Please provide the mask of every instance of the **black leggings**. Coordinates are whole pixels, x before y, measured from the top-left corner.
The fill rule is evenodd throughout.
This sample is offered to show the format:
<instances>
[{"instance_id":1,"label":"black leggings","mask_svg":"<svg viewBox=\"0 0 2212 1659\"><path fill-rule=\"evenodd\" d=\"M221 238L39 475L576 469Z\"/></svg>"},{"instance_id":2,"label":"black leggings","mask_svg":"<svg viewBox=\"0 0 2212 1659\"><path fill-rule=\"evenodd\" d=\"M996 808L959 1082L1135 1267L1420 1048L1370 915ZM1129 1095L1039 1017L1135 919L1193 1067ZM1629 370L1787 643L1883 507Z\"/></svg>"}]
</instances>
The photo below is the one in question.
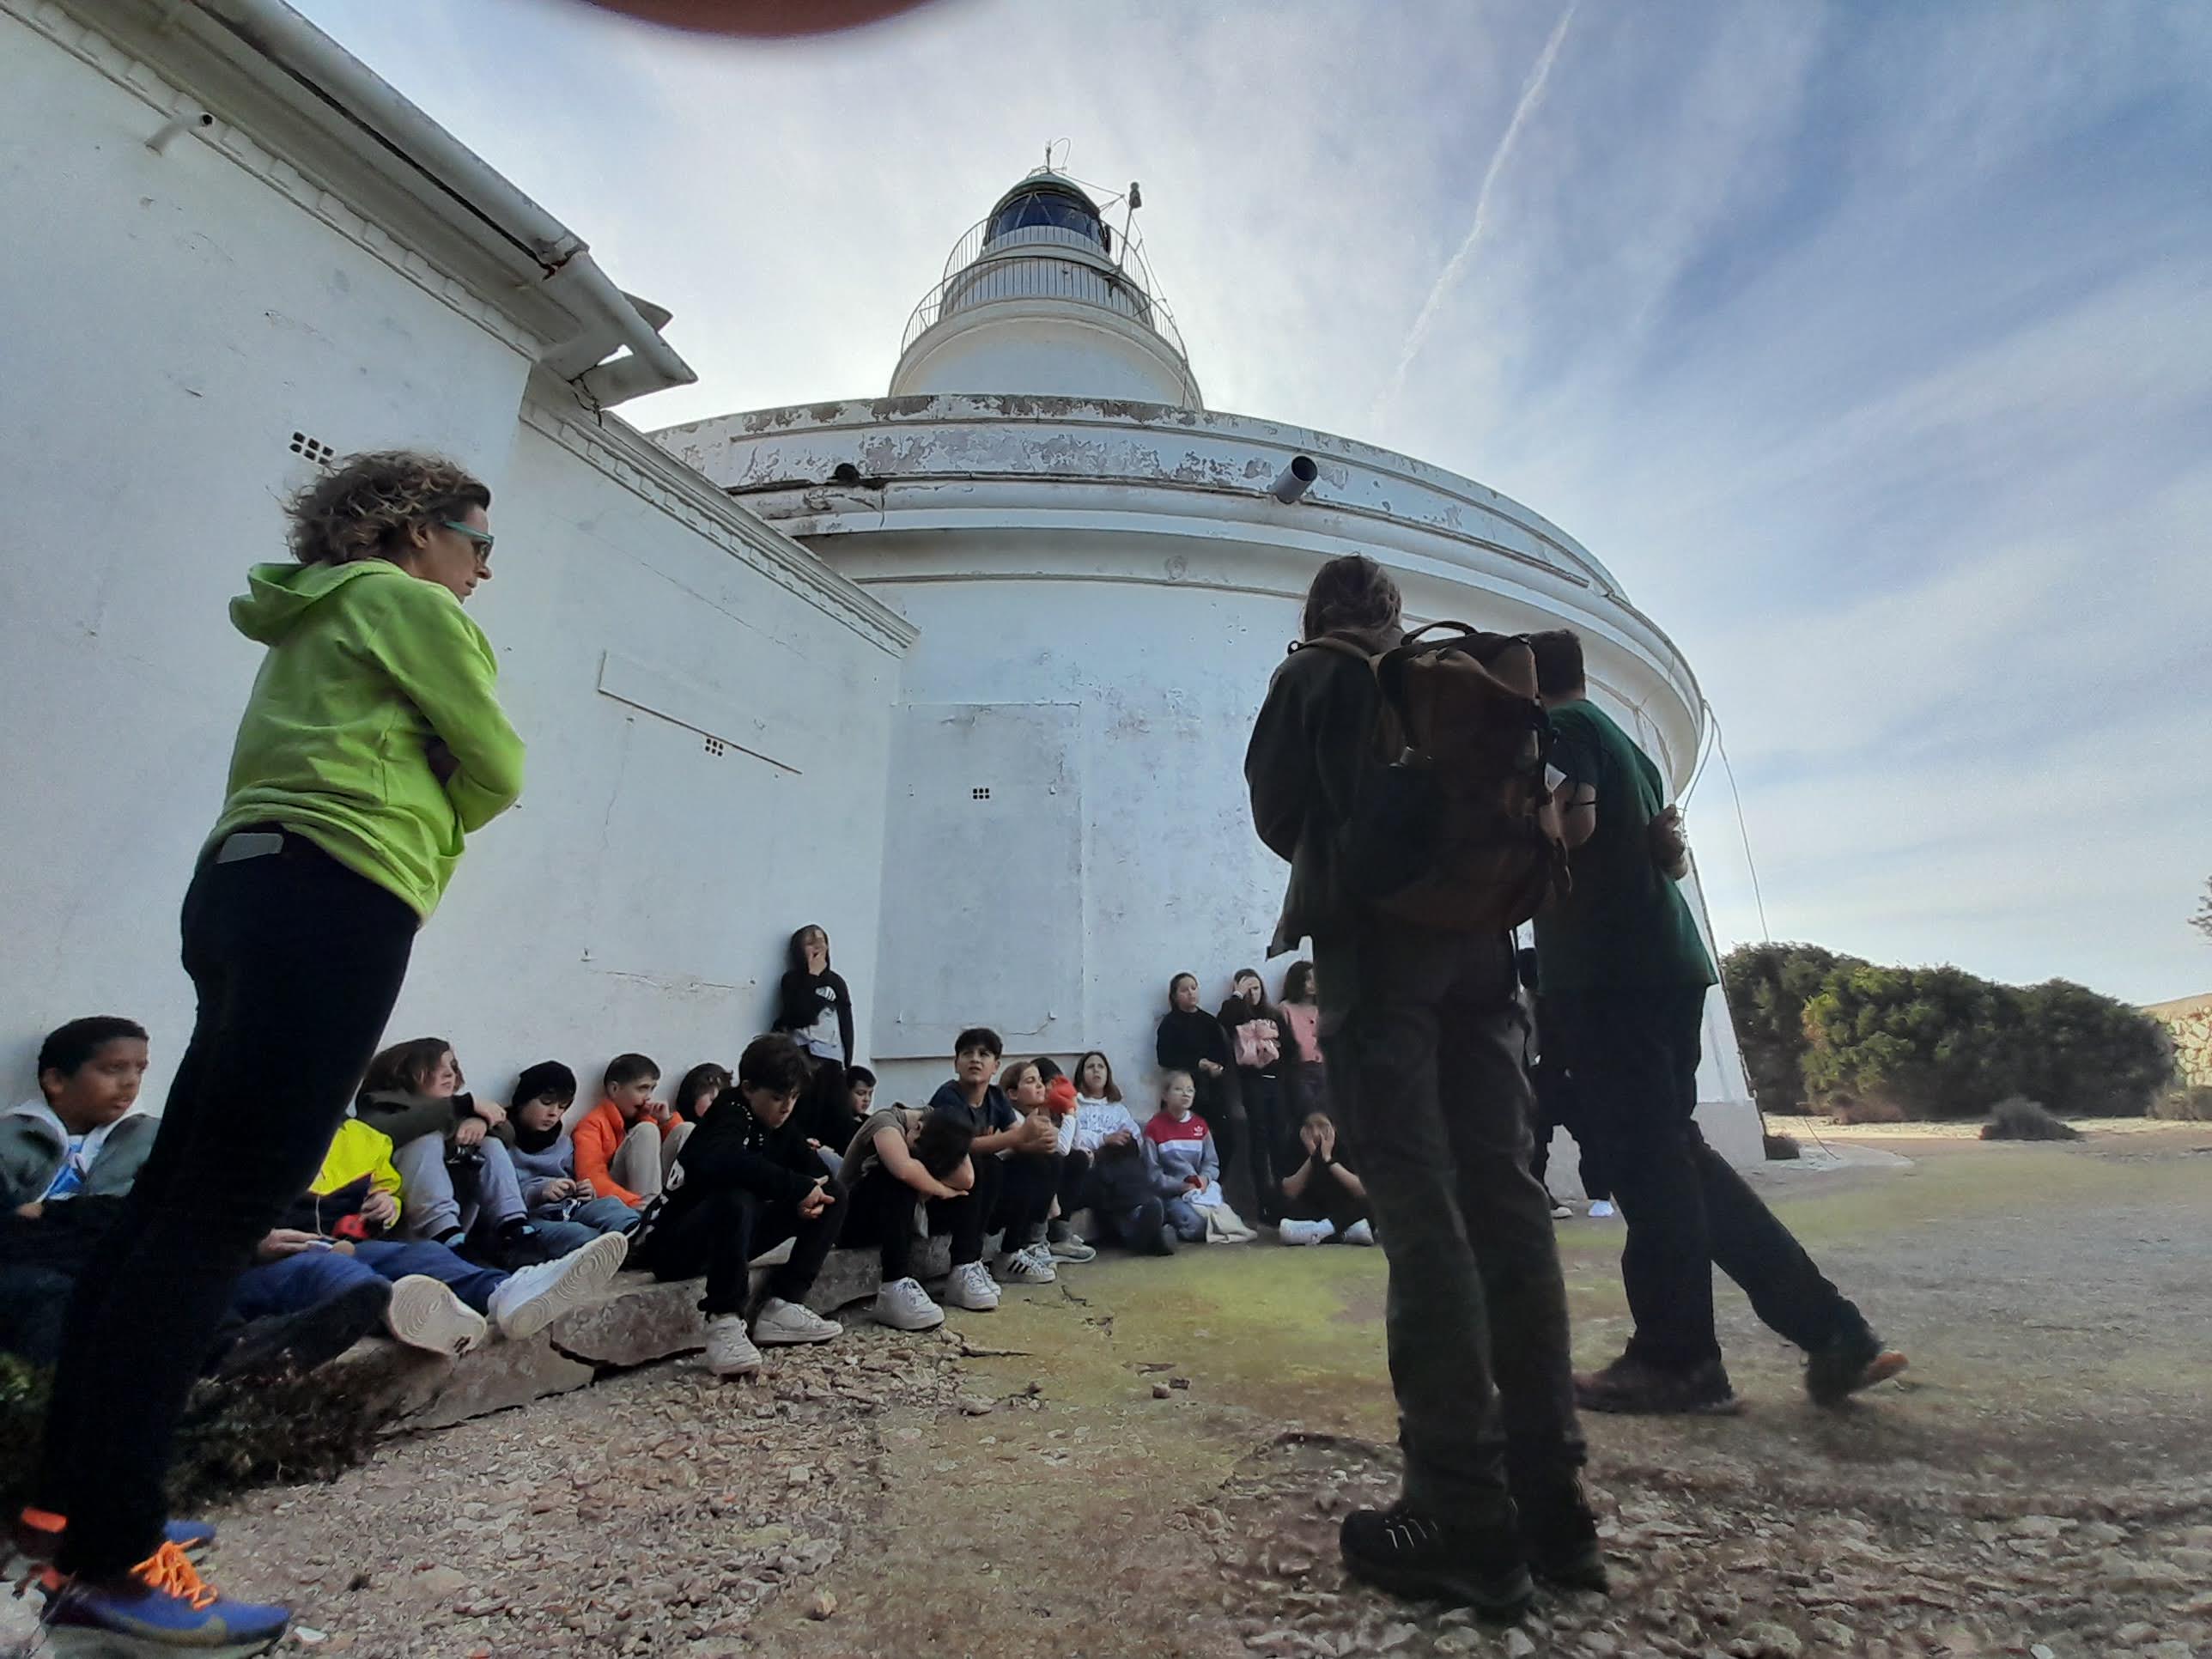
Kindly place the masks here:
<instances>
[{"instance_id":1,"label":"black leggings","mask_svg":"<svg viewBox=\"0 0 2212 1659\"><path fill-rule=\"evenodd\" d=\"M88 1264L69 1307L34 1502L69 1519L61 1569L95 1576L120 1572L155 1553L164 1517L163 1485L183 1405L257 1244L314 1177L379 1042L404 980L419 919L406 902L289 834L282 853L199 868L183 902L183 963L197 990L197 1021L170 1089L155 1143L118 1219Z\"/></svg>"},{"instance_id":2,"label":"black leggings","mask_svg":"<svg viewBox=\"0 0 2212 1659\"><path fill-rule=\"evenodd\" d=\"M887 1285L911 1277L915 1208L922 1195L914 1188L891 1176L880 1164L874 1164L850 1194L841 1242L847 1248L878 1249L881 1280ZM972 1197L947 1202L972 1203Z\"/></svg>"},{"instance_id":3,"label":"black leggings","mask_svg":"<svg viewBox=\"0 0 2212 1659\"><path fill-rule=\"evenodd\" d=\"M709 1317L745 1312L750 1290L750 1259L789 1238L795 1240L788 1262L771 1271L763 1296L803 1304L838 1236L846 1214L846 1193L834 1176L826 1185L834 1202L819 1217L802 1219L794 1201L769 1198L732 1187L699 1192L690 1182L680 1188L641 1248L635 1264L664 1280L707 1275L701 1310Z\"/></svg>"}]
</instances>

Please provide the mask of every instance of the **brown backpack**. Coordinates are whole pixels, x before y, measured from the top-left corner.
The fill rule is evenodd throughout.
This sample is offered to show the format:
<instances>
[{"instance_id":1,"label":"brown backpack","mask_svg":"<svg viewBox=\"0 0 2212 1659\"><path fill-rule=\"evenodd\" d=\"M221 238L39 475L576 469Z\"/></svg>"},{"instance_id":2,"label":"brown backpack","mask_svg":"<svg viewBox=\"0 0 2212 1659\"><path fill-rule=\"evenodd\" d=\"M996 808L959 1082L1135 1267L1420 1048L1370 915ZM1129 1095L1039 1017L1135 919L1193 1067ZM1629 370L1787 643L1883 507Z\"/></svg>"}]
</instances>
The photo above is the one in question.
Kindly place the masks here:
<instances>
[{"instance_id":1,"label":"brown backpack","mask_svg":"<svg viewBox=\"0 0 2212 1659\"><path fill-rule=\"evenodd\" d=\"M1530 919L1553 892L1568 890L1567 851L1545 774L1552 730L1538 697L1533 652L1523 638L1482 632L1460 623L1438 623L1418 630L1389 651L1376 654L1350 638L1325 635L1305 646L1349 656L1368 665L1381 692L1370 750L1362 759L1349 821L1339 827L1338 866L1352 895L1388 914L1425 927L1459 931L1504 931Z\"/></svg>"}]
</instances>

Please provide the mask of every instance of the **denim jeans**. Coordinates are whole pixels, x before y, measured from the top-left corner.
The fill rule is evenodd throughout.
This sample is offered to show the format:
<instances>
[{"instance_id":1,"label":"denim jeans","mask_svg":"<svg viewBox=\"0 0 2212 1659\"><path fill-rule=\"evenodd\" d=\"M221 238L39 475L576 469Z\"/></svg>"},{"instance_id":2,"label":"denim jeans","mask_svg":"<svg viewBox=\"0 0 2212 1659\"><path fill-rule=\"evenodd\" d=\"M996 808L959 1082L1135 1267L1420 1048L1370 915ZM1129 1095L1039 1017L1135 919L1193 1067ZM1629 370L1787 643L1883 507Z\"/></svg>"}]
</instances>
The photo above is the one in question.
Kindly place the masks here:
<instances>
[{"instance_id":1,"label":"denim jeans","mask_svg":"<svg viewBox=\"0 0 2212 1659\"><path fill-rule=\"evenodd\" d=\"M279 854L199 866L185 898L181 919L183 959L197 994L196 1022L173 1079L155 1142L115 1225L104 1238L70 1302L33 1502L70 1519L61 1569L96 1576L120 1571L155 1553L164 1517L163 1485L183 1405L258 1243L314 1177L379 1042L404 980L419 918L400 898L288 834Z\"/></svg>"},{"instance_id":2,"label":"denim jeans","mask_svg":"<svg viewBox=\"0 0 2212 1659\"><path fill-rule=\"evenodd\" d=\"M356 1243L350 1254L335 1249L309 1249L252 1267L241 1276L233 1291L232 1310L241 1319L281 1316L305 1311L357 1284L372 1280L388 1283L412 1275L427 1276L447 1285L465 1304L479 1313L487 1312L492 1293L507 1275L472 1263L445 1246L422 1241L373 1240Z\"/></svg>"},{"instance_id":3,"label":"denim jeans","mask_svg":"<svg viewBox=\"0 0 2212 1659\"><path fill-rule=\"evenodd\" d=\"M1164 1224L1173 1229L1179 1238L1187 1243L1203 1242L1206 1236L1206 1223L1203 1213L1188 1199L1181 1197L1168 1197L1162 1200Z\"/></svg>"},{"instance_id":4,"label":"denim jeans","mask_svg":"<svg viewBox=\"0 0 2212 1659\"><path fill-rule=\"evenodd\" d=\"M1580 1465L1586 1455L1574 1407L1565 1296L1547 1198L1528 1170L1529 1086L1522 1068L1513 952L1507 935L1455 933L1371 917L1342 938L1314 941L1324 999L1321 1033L1345 1156L1365 1185L1389 1268L1385 1334L1407 1464L1405 1498L1425 1512L1488 1523L1505 1516L1509 1462L1534 1474Z\"/></svg>"},{"instance_id":5,"label":"denim jeans","mask_svg":"<svg viewBox=\"0 0 2212 1659\"><path fill-rule=\"evenodd\" d=\"M1547 1063L1564 1061L1571 1077L1583 1127L1601 1153L1600 1163L1628 1231L1621 1258L1623 1282L1635 1327L1629 1352L1657 1369L1686 1370L1721 1357L1715 1322L1711 1268L1717 1266L1744 1290L1758 1317L1785 1338L1808 1351L1865 1329L1865 1322L1737 1172L1705 1143L1694 1121L1705 988L1652 987L1607 991L1547 993L1543 1003Z\"/></svg>"}]
</instances>

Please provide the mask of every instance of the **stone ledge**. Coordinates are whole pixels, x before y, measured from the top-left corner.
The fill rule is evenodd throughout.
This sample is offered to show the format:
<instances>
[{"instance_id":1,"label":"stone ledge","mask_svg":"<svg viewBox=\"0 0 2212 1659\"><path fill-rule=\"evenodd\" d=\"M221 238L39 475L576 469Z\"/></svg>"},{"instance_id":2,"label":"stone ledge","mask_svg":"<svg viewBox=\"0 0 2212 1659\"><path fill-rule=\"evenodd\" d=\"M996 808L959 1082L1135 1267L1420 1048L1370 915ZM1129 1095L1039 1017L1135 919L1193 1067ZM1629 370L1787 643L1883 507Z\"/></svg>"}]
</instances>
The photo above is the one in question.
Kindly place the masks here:
<instances>
[{"instance_id":1,"label":"stone ledge","mask_svg":"<svg viewBox=\"0 0 2212 1659\"><path fill-rule=\"evenodd\" d=\"M703 1322L698 1310L703 1279L656 1282L644 1274L625 1271L608 1289L568 1312L538 1335L520 1343L492 1340L458 1361L404 1347L381 1338L367 1339L336 1362L368 1407L384 1413L390 1433L439 1428L589 1385L601 1370L623 1370L696 1351L704 1346ZM824 1316L872 1297L879 1285L878 1255L872 1249L836 1249L825 1262L807 1304ZM915 1264L918 1277L940 1279L949 1269L949 1240L940 1237L915 1240ZM773 1268L756 1266L751 1273L757 1295Z\"/></svg>"}]
</instances>

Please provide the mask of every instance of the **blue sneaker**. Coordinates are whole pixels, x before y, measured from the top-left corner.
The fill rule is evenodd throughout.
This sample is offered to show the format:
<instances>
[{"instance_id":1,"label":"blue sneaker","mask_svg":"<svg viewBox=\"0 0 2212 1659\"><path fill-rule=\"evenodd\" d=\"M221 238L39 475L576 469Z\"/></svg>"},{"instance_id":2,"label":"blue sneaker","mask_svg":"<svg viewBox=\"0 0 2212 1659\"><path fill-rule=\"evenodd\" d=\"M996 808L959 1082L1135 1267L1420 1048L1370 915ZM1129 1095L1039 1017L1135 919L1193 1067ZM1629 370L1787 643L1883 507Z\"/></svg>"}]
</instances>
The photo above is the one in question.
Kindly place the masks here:
<instances>
[{"instance_id":1,"label":"blue sneaker","mask_svg":"<svg viewBox=\"0 0 2212 1659\"><path fill-rule=\"evenodd\" d=\"M58 1553L66 1526L64 1516L27 1506L19 1513L14 1531L16 1548L26 1559L39 1565L52 1562ZM211 1547L218 1534L216 1522L194 1520L170 1520L163 1524L164 1540L188 1552Z\"/></svg>"},{"instance_id":2,"label":"blue sneaker","mask_svg":"<svg viewBox=\"0 0 2212 1659\"><path fill-rule=\"evenodd\" d=\"M246 1603L224 1596L202 1581L189 1558L175 1544L165 1542L155 1554L128 1572L107 1580L64 1579L49 1569L43 1580L49 1597L44 1621L58 1653L94 1650L104 1656L154 1656L183 1650L213 1659L243 1659L266 1652L286 1635L290 1613L284 1607Z\"/></svg>"}]
</instances>

